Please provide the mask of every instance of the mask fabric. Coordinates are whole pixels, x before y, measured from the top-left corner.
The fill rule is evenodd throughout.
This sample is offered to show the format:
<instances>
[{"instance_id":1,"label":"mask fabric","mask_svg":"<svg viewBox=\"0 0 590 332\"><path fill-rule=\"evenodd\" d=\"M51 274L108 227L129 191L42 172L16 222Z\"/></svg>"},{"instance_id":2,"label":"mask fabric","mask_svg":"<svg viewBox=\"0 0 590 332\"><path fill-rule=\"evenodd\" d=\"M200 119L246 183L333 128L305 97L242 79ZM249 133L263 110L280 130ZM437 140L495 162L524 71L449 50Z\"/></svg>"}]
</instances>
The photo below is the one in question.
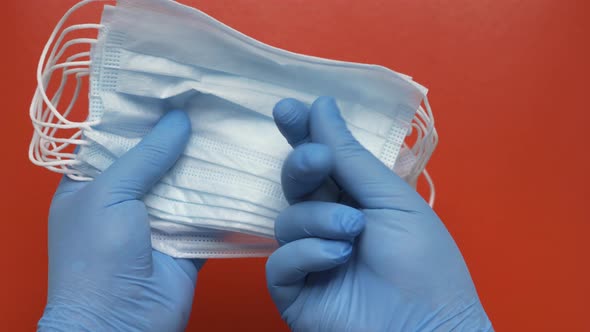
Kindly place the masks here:
<instances>
[{"instance_id":1,"label":"mask fabric","mask_svg":"<svg viewBox=\"0 0 590 332\"><path fill-rule=\"evenodd\" d=\"M30 150L30 158L35 163L79 180L91 180L139 142L166 111L175 108L186 110L191 120L193 131L184 154L172 169L144 198L151 219L153 247L176 257L239 257L268 255L276 246L273 237L274 218L287 204L281 191L280 172L283 161L291 150L272 120L272 109L279 100L292 96L310 105L317 96L330 95L336 99L351 132L369 151L414 186L436 145L437 137L425 89L409 77L379 66L350 63L299 55L265 45L236 31L195 9L168 0L120 0L116 7L105 5L101 24L78 25L67 28L57 35L69 14L89 1L84 1L73 7L59 23L44 50L38 72L38 87L30 109L35 131ZM62 83L75 74L77 84L74 97L67 107L60 106L61 93L60 88L50 100L45 90L56 70L62 70ZM89 114L85 122L75 122L67 119L79 94L81 78L90 76ZM99 31L96 39L74 39L62 44L70 31L93 29ZM78 43L91 45L91 51L75 55L60 63L65 49ZM403 143L411 132L414 139L412 147ZM65 152L71 144L79 147L76 154ZM428 182L433 186L428 174L424 173ZM57 36L53 50L48 50ZM432 186L431 202L435 199ZM419 105L425 103L426 111Z\"/></svg>"}]
</instances>

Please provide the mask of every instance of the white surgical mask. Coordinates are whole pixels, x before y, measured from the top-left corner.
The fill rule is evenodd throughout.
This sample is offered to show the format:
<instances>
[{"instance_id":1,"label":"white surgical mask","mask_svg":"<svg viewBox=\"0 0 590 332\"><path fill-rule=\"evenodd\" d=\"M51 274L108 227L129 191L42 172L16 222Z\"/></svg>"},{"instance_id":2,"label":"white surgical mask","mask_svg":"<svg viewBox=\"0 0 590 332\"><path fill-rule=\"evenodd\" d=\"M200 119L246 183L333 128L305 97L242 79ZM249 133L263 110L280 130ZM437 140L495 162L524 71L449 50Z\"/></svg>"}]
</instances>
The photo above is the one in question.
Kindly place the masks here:
<instances>
[{"instance_id":1,"label":"white surgical mask","mask_svg":"<svg viewBox=\"0 0 590 332\"><path fill-rule=\"evenodd\" d=\"M293 97L309 104L319 95L330 95L336 99L351 132L367 149L414 186L436 144L437 138L429 106L425 98L426 90L406 76L378 66L349 63L304 56L273 48L241 34L197 10L166 0L119 0L117 7L105 6L101 25L76 26L70 30L99 29L99 38L74 41L92 45L92 50L57 66L61 36L50 54L49 49L63 21L58 25L43 53L42 60L49 54L45 68L40 64L38 75L39 86L30 109L35 130L29 156L37 164L80 180L90 180L140 141L167 109L183 108L191 119L193 133L184 154L171 170L144 199L150 215L159 221L152 222L154 247L172 255L186 257L241 256L264 255L277 245L272 241L274 217L287 205L280 187L280 170L283 161L291 149L274 124L271 114L273 106L282 98ZM61 91L51 99L44 93L53 71L66 66L63 76L76 75L77 81L89 74L91 88L89 117L84 123L67 120L71 107L58 109ZM404 141L410 130L414 130L416 139L412 147L404 146ZM215 248L204 246L203 238L216 238ZM81 145L77 154L63 152L70 145ZM236 232L250 240L258 238L260 242L237 241ZM60 137L59 131L77 131L70 136ZM423 100L427 111L419 107Z\"/></svg>"},{"instance_id":2,"label":"white surgical mask","mask_svg":"<svg viewBox=\"0 0 590 332\"><path fill-rule=\"evenodd\" d=\"M155 249L166 253L174 257L185 258L205 257L210 258L253 257L268 256L276 247L275 241L271 239L257 237L240 233L199 228L171 222L150 214L150 222L152 229L151 239L152 245Z\"/></svg>"}]
</instances>

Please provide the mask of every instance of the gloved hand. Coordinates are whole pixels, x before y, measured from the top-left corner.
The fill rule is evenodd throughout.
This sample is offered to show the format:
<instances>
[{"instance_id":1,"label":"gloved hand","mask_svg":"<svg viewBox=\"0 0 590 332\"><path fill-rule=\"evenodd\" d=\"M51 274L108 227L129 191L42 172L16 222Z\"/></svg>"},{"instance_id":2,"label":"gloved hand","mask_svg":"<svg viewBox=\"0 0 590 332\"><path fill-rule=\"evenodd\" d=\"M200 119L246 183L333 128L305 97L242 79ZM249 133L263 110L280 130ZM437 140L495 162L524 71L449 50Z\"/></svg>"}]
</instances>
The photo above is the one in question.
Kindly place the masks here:
<instances>
[{"instance_id":1,"label":"gloved hand","mask_svg":"<svg viewBox=\"0 0 590 332\"><path fill-rule=\"evenodd\" d=\"M296 100L286 99L277 104L274 111L275 121L283 134L295 148L284 164L282 178L284 192L291 205L278 216L275 227L276 237L281 246L267 261L266 272L269 291L283 318L294 331L491 331L492 327L481 304L460 251L441 221L424 200L408 185L358 143L349 132L333 99L321 96L309 109Z\"/></svg>"},{"instance_id":2,"label":"gloved hand","mask_svg":"<svg viewBox=\"0 0 590 332\"><path fill-rule=\"evenodd\" d=\"M92 182L75 182L64 176L56 192L51 206L49 220L49 280L47 305L38 326L38 331L182 331L186 325L190 313L198 270L203 262L173 258L151 249L150 230L146 208L140 199L176 161L184 149L190 134L190 121L184 112L173 111L166 114L147 136L136 146Z\"/></svg>"}]
</instances>

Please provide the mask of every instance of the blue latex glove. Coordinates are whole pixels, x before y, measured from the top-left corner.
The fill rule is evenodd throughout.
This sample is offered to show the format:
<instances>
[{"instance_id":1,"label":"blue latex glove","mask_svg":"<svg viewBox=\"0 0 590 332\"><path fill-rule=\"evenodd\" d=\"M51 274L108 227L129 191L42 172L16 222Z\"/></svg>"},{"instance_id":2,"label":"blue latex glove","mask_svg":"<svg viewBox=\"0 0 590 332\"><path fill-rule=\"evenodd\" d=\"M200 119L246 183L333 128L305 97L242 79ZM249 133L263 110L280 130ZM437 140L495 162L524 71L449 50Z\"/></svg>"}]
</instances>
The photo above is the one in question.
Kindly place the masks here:
<instances>
[{"instance_id":1,"label":"blue latex glove","mask_svg":"<svg viewBox=\"0 0 590 332\"><path fill-rule=\"evenodd\" d=\"M47 305L38 326L39 331L182 331L186 325L190 314L198 268L204 262L173 258L152 249L146 208L140 199L173 165L184 149L190 134L190 122L186 114L180 111L173 111L166 114L147 136L136 146L92 182L85 183L63 178L53 199L49 219L49 281Z\"/></svg>"},{"instance_id":2,"label":"blue latex glove","mask_svg":"<svg viewBox=\"0 0 590 332\"><path fill-rule=\"evenodd\" d=\"M274 116L279 129L295 149L287 159L283 168L282 181L284 193L292 205L279 215L275 227L276 238L282 246L269 258L266 265L268 288L284 320L296 331L491 331L492 327L480 302L467 268L458 248L442 222L424 200L408 185L358 143L349 132L333 99L321 96L310 109L293 99L282 100L275 108Z\"/></svg>"}]
</instances>

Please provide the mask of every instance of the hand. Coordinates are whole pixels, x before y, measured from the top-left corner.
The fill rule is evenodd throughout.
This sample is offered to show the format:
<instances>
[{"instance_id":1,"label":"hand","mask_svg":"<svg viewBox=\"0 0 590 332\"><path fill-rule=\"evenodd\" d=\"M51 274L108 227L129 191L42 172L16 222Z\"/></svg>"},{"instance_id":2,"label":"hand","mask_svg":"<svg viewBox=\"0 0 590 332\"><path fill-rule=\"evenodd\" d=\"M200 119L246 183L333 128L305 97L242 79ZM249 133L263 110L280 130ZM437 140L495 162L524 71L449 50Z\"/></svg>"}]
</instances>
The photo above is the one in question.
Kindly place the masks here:
<instances>
[{"instance_id":1,"label":"hand","mask_svg":"<svg viewBox=\"0 0 590 332\"><path fill-rule=\"evenodd\" d=\"M333 99L321 96L309 109L294 99L283 100L275 107L274 116L279 129L295 148L283 166L282 183L285 195L292 205L278 216L275 227L275 235L281 246L267 261L266 272L269 291L283 318L294 331L491 331L492 327L482 307L464 261L457 246L441 221L429 206L414 190L358 143L349 132Z\"/></svg>"},{"instance_id":2,"label":"hand","mask_svg":"<svg viewBox=\"0 0 590 332\"><path fill-rule=\"evenodd\" d=\"M147 212L141 198L173 165L184 149L191 131L190 121L184 112L173 111L166 114L147 136L134 148L116 162L92 182L77 182L64 177L59 185L51 206L49 219L49 283L47 305L38 326L38 331L181 331L186 326L190 313L198 270L203 262L173 258L151 249L150 232Z\"/></svg>"}]
</instances>

